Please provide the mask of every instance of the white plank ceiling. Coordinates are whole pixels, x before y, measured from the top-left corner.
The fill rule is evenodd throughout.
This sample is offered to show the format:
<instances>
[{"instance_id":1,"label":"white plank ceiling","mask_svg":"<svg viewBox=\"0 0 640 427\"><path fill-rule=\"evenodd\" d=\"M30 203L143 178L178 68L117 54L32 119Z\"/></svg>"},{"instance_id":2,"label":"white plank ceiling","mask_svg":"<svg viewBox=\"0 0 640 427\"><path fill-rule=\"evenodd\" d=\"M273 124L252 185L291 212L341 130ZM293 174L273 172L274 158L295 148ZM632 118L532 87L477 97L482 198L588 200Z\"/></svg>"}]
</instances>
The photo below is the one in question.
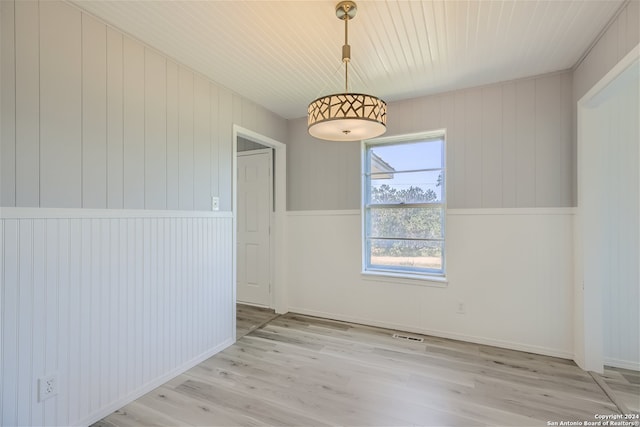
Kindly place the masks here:
<instances>
[{"instance_id":1,"label":"white plank ceiling","mask_svg":"<svg viewBox=\"0 0 640 427\"><path fill-rule=\"evenodd\" d=\"M388 101L392 101L572 68L621 6L625 0L492 1L488 0L367 1L359 0L357 17L350 22L349 35L352 52L350 91L371 93ZM344 35L343 24L334 14L336 1L137 1L75 0L75 4L106 22L223 85L286 118L305 117L308 103L319 96L344 91L344 77L340 54Z\"/></svg>"}]
</instances>

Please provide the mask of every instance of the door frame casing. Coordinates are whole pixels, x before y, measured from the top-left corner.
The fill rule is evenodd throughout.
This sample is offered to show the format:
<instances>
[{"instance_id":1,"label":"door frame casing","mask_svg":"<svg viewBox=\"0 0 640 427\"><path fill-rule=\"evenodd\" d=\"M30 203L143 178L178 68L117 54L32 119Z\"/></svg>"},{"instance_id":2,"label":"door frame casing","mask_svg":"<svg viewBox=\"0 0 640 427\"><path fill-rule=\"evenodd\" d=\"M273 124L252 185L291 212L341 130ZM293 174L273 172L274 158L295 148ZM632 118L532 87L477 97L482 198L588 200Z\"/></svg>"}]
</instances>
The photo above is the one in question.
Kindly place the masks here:
<instances>
[{"instance_id":1,"label":"door frame casing","mask_svg":"<svg viewBox=\"0 0 640 427\"><path fill-rule=\"evenodd\" d=\"M234 301L237 300L236 290L237 274L237 156L237 141L239 136L273 149L275 160L272 172L274 183L272 194L272 202L274 206L272 214L271 244L272 261L271 266L271 308L275 309L276 313L282 314L288 312L286 282L286 189L286 145L283 143L238 125L233 124L232 177L233 238L233 254L232 258L233 284L233 293ZM234 318L235 316L235 304L234 306Z\"/></svg>"},{"instance_id":2,"label":"door frame casing","mask_svg":"<svg viewBox=\"0 0 640 427\"><path fill-rule=\"evenodd\" d=\"M577 205L574 227L574 361L584 370L602 373L604 366L603 329L602 284L598 281L585 277L585 247L584 236L586 232L583 201L583 177L586 172L584 164L584 149L586 138L590 135L585 131L587 122L585 118L587 111L595 107L607 89L640 58L640 44L638 44L624 57L577 102Z\"/></svg>"}]
</instances>

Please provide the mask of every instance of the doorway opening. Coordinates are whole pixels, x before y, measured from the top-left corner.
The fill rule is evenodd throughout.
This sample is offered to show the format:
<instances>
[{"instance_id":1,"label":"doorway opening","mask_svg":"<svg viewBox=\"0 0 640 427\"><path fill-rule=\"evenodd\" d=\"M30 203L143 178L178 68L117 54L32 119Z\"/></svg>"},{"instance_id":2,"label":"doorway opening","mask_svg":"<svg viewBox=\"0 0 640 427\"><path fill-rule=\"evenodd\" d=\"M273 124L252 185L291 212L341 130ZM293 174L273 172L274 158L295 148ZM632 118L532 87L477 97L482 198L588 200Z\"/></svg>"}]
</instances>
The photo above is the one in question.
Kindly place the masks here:
<instances>
[{"instance_id":1,"label":"doorway opening","mask_svg":"<svg viewBox=\"0 0 640 427\"><path fill-rule=\"evenodd\" d=\"M234 124L233 131L233 169L234 255L233 264L236 302L275 309L276 313L286 313L286 292L284 278L286 194L286 146L282 143Z\"/></svg>"}]
</instances>

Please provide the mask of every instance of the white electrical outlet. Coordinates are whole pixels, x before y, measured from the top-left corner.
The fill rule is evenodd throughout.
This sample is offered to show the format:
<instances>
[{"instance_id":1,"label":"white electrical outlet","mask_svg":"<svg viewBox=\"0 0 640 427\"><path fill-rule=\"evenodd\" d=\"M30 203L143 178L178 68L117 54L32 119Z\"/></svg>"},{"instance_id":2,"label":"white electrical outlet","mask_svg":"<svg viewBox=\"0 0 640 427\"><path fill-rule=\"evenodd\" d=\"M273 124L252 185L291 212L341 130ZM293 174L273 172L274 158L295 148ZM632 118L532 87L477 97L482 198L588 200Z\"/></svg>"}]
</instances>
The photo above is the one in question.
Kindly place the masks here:
<instances>
[{"instance_id":1,"label":"white electrical outlet","mask_svg":"<svg viewBox=\"0 0 640 427\"><path fill-rule=\"evenodd\" d=\"M460 314L464 314L466 313L465 304L462 302L458 302L457 309L457 313Z\"/></svg>"},{"instance_id":2,"label":"white electrical outlet","mask_svg":"<svg viewBox=\"0 0 640 427\"><path fill-rule=\"evenodd\" d=\"M38 401L43 401L49 398L58 394L58 383L57 374L49 374L48 376L42 377L38 379Z\"/></svg>"},{"instance_id":3,"label":"white electrical outlet","mask_svg":"<svg viewBox=\"0 0 640 427\"><path fill-rule=\"evenodd\" d=\"M212 211L218 211L219 209L219 197L212 197Z\"/></svg>"}]
</instances>

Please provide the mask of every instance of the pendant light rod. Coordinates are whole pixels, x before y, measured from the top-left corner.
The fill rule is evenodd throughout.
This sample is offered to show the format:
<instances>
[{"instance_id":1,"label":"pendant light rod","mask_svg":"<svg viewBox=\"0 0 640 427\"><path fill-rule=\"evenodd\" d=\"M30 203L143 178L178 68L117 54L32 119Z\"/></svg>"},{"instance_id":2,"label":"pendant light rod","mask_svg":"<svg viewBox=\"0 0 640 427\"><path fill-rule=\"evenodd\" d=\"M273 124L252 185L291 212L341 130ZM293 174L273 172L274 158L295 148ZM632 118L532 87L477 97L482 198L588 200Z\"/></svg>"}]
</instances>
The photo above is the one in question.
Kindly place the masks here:
<instances>
[{"instance_id":1,"label":"pendant light rod","mask_svg":"<svg viewBox=\"0 0 640 427\"><path fill-rule=\"evenodd\" d=\"M349 93L348 86L348 67L351 57L351 49L348 40L348 24L349 20L356 16L357 8L353 1L341 1L336 7L336 14L338 18L344 20L345 24L344 37L345 41L342 50L342 60L345 65L345 93Z\"/></svg>"},{"instance_id":2,"label":"pendant light rod","mask_svg":"<svg viewBox=\"0 0 640 427\"><path fill-rule=\"evenodd\" d=\"M349 92L348 87L348 66L349 62L347 61L345 61L345 93L347 93Z\"/></svg>"},{"instance_id":3,"label":"pendant light rod","mask_svg":"<svg viewBox=\"0 0 640 427\"><path fill-rule=\"evenodd\" d=\"M343 46L343 61L345 65L345 93L348 93L348 67L350 60L350 47L348 43L348 25L349 19L348 14L345 14L345 43Z\"/></svg>"}]
</instances>

